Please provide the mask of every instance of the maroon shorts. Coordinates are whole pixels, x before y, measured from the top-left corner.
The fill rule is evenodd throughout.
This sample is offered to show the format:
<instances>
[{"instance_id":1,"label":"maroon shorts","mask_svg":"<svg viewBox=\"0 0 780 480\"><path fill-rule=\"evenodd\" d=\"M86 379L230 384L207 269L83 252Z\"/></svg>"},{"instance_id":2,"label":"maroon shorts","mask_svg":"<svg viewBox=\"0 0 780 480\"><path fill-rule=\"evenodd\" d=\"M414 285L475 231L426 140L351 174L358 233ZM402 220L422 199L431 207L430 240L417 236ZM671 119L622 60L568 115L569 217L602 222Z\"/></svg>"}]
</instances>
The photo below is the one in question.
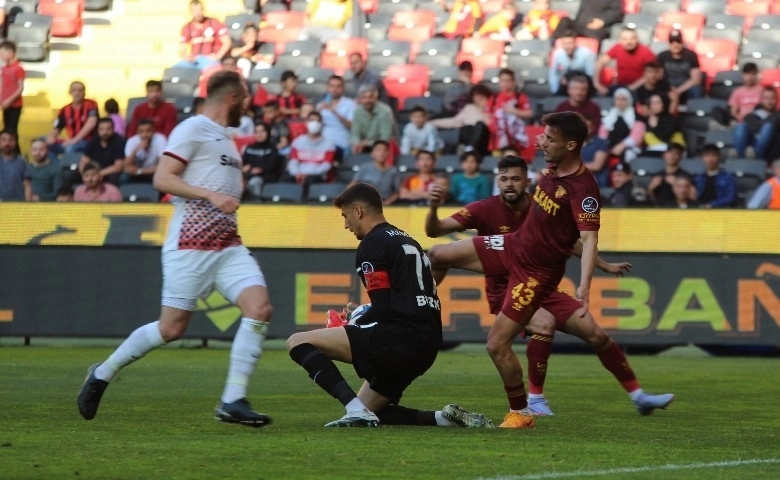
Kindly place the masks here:
<instances>
[{"instance_id":1,"label":"maroon shorts","mask_svg":"<svg viewBox=\"0 0 780 480\"><path fill-rule=\"evenodd\" d=\"M501 310L510 319L522 325L527 324L533 313L544 304L548 296L555 292L564 272L551 272L527 271L521 268L513 257L511 250L511 244L513 237L509 235L495 235L493 236L477 236L472 239L486 276L499 276L503 275L508 277L507 288Z\"/></svg>"},{"instance_id":2,"label":"maroon shorts","mask_svg":"<svg viewBox=\"0 0 780 480\"><path fill-rule=\"evenodd\" d=\"M562 330L565 323L576 312L583 307L582 303L568 293L560 289L556 289L542 302L541 307L551 313L555 319L556 327L557 330Z\"/></svg>"}]
</instances>

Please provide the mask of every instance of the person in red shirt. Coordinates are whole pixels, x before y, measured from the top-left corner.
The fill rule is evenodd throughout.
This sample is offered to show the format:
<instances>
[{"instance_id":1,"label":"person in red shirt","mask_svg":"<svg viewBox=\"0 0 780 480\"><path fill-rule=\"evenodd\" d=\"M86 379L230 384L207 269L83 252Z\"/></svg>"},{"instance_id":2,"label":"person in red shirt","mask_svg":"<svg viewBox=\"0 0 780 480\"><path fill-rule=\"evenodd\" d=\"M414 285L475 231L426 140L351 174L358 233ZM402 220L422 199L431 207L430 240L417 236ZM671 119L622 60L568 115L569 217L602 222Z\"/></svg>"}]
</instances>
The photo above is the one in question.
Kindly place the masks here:
<instances>
[{"instance_id":1,"label":"person in red shirt","mask_svg":"<svg viewBox=\"0 0 780 480\"><path fill-rule=\"evenodd\" d=\"M588 134L588 128L583 118L574 112L550 113L541 119L547 127L537 141L550 167L544 170L532 196L527 217L518 230L508 235L478 236L471 240L455 242L443 247L449 250L450 259L458 258L467 269L481 271L487 276L508 276L507 288L501 309L488 335L487 349L503 381L510 409L500 427L507 428L531 428L535 423L526 398L522 368L512 348L517 335L525 329L529 321L540 307L554 300L552 296L563 277L567 260L578 241L582 240L580 284L576 296L582 303L578 315L584 315L588 308L590 285L597 260L598 232L600 225L600 192L595 178L584 166L580 156L582 146ZM664 408L674 399L673 395L650 396L638 389L631 394L639 413L649 414L656 408ZM433 269L447 268L448 260L439 247L434 247L429 253ZM615 348L609 337L598 350Z\"/></svg>"},{"instance_id":2,"label":"person in red shirt","mask_svg":"<svg viewBox=\"0 0 780 480\"><path fill-rule=\"evenodd\" d=\"M82 153L95 132L98 121L98 104L93 100L85 98L85 84L79 81L75 81L70 84L69 92L72 98L72 102L60 109L53 128L46 138L46 142L50 147L50 152L56 155L64 153ZM66 130L67 139L59 143L58 138L63 129Z\"/></svg>"},{"instance_id":3,"label":"person in red shirt","mask_svg":"<svg viewBox=\"0 0 780 480\"><path fill-rule=\"evenodd\" d=\"M644 84L644 67L647 63L656 61L656 56L648 47L639 43L636 29L625 27L620 31L619 42L598 58L593 79L595 88L602 95L611 94L617 87L625 87L632 91ZM617 77L612 85L603 85L601 75L604 68L613 60L617 63Z\"/></svg>"},{"instance_id":4,"label":"person in red shirt","mask_svg":"<svg viewBox=\"0 0 780 480\"><path fill-rule=\"evenodd\" d=\"M491 111L493 115L492 135L490 149L495 151L510 146L520 151L528 145L528 139L525 130L525 122L533 118L534 112L527 95L519 90L517 85L514 71L505 67L499 71L499 92L491 99Z\"/></svg>"},{"instance_id":5,"label":"person in red shirt","mask_svg":"<svg viewBox=\"0 0 780 480\"><path fill-rule=\"evenodd\" d=\"M134 136L137 132L139 122L144 119L149 119L154 123L153 132L160 133L168 137L175 126L177 122L177 114L175 106L165 101L163 97L163 87L162 82L155 80L150 80L146 82L146 95L147 101L137 106L132 113L131 119L126 132L126 139Z\"/></svg>"},{"instance_id":6,"label":"person in red shirt","mask_svg":"<svg viewBox=\"0 0 780 480\"><path fill-rule=\"evenodd\" d=\"M189 6L192 20L183 26L181 33L179 53L182 60L174 66L179 67L189 67L201 70L212 65L219 64L220 60L229 52L232 45L232 41L225 25L217 20L205 16L203 4L200 0L191 0Z\"/></svg>"},{"instance_id":7,"label":"person in red shirt","mask_svg":"<svg viewBox=\"0 0 780 480\"><path fill-rule=\"evenodd\" d=\"M279 105L279 111L283 118L290 120L298 118L300 114L301 108L307 101L306 98L295 91L298 84L298 77L292 70L286 70L281 75L280 80L282 91L275 98Z\"/></svg>"},{"instance_id":8,"label":"person in red shirt","mask_svg":"<svg viewBox=\"0 0 780 480\"><path fill-rule=\"evenodd\" d=\"M24 82L26 74L16 57L16 45L12 42L7 40L0 42L0 58L5 64L0 70L0 74L2 86L0 90L0 106L3 112L3 121L4 129L17 134L19 121L22 109L22 94L24 87Z\"/></svg>"}]
</instances>

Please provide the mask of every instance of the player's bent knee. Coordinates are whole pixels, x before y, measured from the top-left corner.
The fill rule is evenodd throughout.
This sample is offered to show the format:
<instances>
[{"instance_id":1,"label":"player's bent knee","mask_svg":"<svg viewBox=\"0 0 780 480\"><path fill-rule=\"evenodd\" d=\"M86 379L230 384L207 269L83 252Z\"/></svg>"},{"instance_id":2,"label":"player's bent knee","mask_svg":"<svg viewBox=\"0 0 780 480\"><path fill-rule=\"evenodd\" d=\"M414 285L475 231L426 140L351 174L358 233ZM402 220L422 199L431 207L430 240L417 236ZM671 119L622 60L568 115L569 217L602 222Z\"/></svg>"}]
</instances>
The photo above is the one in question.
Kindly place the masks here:
<instances>
[{"instance_id":1,"label":"player's bent knee","mask_svg":"<svg viewBox=\"0 0 780 480\"><path fill-rule=\"evenodd\" d=\"M428 250L427 254L431 263L431 269L440 269L446 267L443 261L444 257L442 250L445 245L434 245Z\"/></svg>"},{"instance_id":2,"label":"player's bent knee","mask_svg":"<svg viewBox=\"0 0 780 480\"><path fill-rule=\"evenodd\" d=\"M247 318L250 318L254 320L269 322L272 316L273 312L273 308L270 303L266 302L261 303L252 303L246 306L242 310L242 315Z\"/></svg>"},{"instance_id":3,"label":"player's bent knee","mask_svg":"<svg viewBox=\"0 0 780 480\"><path fill-rule=\"evenodd\" d=\"M187 325L184 323L163 323L161 322L159 326L160 334L166 344L176 340L180 339L183 335L186 330Z\"/></svg>"},{"instance_id":4,"label":"player's bent knee","mask_svg":"<svg viewBox=\"0 0 780 480\"><path fill-rule=\"evenodd\" d=\"M301 344L306 343L305 338L305 334L300 332L292 334L287 340L286 343L286 349L288 353L297 346Z\"/></svg>"}]
</instances>

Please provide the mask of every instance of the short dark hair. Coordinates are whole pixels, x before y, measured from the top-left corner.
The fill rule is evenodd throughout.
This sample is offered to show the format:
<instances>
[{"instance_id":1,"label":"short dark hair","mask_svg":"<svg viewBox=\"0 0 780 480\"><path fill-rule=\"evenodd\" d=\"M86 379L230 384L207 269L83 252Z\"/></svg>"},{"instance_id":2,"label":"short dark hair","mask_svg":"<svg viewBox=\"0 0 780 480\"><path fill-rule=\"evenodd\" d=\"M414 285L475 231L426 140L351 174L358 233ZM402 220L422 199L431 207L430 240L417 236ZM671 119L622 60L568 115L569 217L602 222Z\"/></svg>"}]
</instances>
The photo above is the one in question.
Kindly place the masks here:
<instances>
[{"instance_id":1,"label":"short dark hair","mask_svg":"<svg viewBox=\"0 0 780 480\"><path fill-rule=\"evenodd\" d=\"M72 196L74 195L74 191L72 187L66 185L59 188L56 193L55 198L57 197L66 196Z\"/></svg>"},{"instance_id":2,"label":"short dark hair","mask_svg":"<svg viewBox=\"0 0 780 480\"><path fill-rule=\"evenodd\" d=\"M154 127L154 122L152 119L148 118L144 118L140 120L137 125L137 128L148 125Z\"/></svg>"},{"instance_id":3,"label":"short dark hair","mask_svg":"<svg viewBox=\"0 0 780 480\"><path fill-rule=\"evenodd\" d=\"M763 91L774 93L776 96L777 94L777 90L772 86L764 86L762 90Z\"/></svg>"},{"instance_id":4,"label":"short dark hair","mask_svg":"<svg viewBox=\"0 0 780 480\"><path fill-rule=\"evenodd\" d=\"M274 100L268 100L263 106L263 108L273 108L277 109L279 108L279 104L278 101Z\"/></svg>"},{"instance_id":5,"label":"short dark hair","mask_svg":"<svg viewBox=\"0 0 780 480\"><path fill-rule=\"evenodd\" d=\"M675 142L673 142L667 145L667 151L673 150L677 150L681 154L685 152L685 148L682 144Z\"/></svg>"},{"instance_id":6,"label":"short dark hair","mask_svg":"<svg viewBox=\"0 0 780 480\"><path fill-rule=\"evenodd\" d=\"M497 168L499 171L504 170L511 168L520 168L526 175L528 170L528 163L521 157L513 155L504 155L497 163Z\"/></svg>"},{"instance_id":7,"label":"short dark hair","mask_svg":"<svg viewBox=\"0 0 780 480\"><path fill-rule=\"evenodd\" d=\"M436 159L436 155L433 151L424 150L420 149L417 153L416 152L415 159L419 159L421 155L427 155L431 157L434 161L435 163Z\"/></svg>"},{"instance_id":8,"label":"short dark hair","mask_svg":"<svg viewBox=\"0 0 780 480\"><path fill-rule=\"evenodd\" d=\"M4 135L8 135L12 137L15 141L18 141L18 135L14 132L10 130L6 129L4 129L0 131L0 136Z\"/></svg>"},{"instance_id":9,"label":"short dark hair","mask_svg":"<svg viewBox=\"0 0 780 480\"><path fill-rule=\"evenodd\" d=\"M428 114L427 110L424 106L420 105L416 105L411 109L410 114L418 113L422 113L426 116Z\"/></svg>"},{"instance_id":10,"label":"short dark hair","mask_svg":"<svg viewBox=\"0 0 780 480\"><path fill-rule=\"evenodd\" d=\"M662 69L663 67L661 63L656 60L655 60L647 62L644 66L644 69L650 69L655 70Z\"/></svg>"},{"instance_id":11,"label":"short dark hair","mask_svg":"<svg viewBox=\"0 0 780 480\"><path fill-rule=\"evenodd\" d=\"M466 71L473 72L473 65L471 61L467 60L461 62L458 66L458 70L461 71Z\"/></svg>"},{"instance_id":12,"label":"short dark hair","mask_svg":"<svg viewBox=\"0 0 780 480\"><path fill-rule=\"evenodd\" d=\"M280 82L284 82L291 78L297 79L298 78L294 71L290 70L285 70L281 75Z\"/></svg>"},{"instance_id":13,"label":"short dark hair","mask_svg":"<svg viewBox=\"0 0 780 480\"><path fill-rule=\"evenodd\" d=\"M89 161L84 167L82 171L82 174L88 172L86 171L95 170L99 172L101 171L101 167L100 164L95 161Z\"/></svg>"},{"instance_id":14,"label":"short dark hair","mask_svg":"<svg viewBox=\"0 0 780 480\"><path fill-rule=\"evenodd\" d=\"M308 119L312 117L318 117L316 118L320 121L322 121L322 115L318 112L316 110L312 110L307 116L307 120Z\"/></svg>"},{"instance_id":15,"label":"short dark hair","mask_svg":"<svg viewBox=\"0 0 780 480\"><path fill-rule=\"evenodd\" d=\"M258 121L254 123L254 128L256 128L259 126L264 128L267 133L271 132L270 131L270 128L268 124L262 121Z\"/></svg>"},{"instance_id":16,"label":"short dark hair","mask_svg":"<svg viewBox=\"0 0 780 480\"><path fill-rule=\"evenodd\" d=\"M461 163L466 161L469 157L474 157L478 164L482 164L483 158L478 154L474 151L470 151L463 153L460 157L460 161Z\"/></svg>"},{"instance_id":17,"label":"short dark hair","mask_svg":"<svg viewBox=\"0 0 780 480\"><path fill-rule=\"evenodd\" d=\"M105 111L109 114L118 114L119 112L119 105L117 101L113 98L110 98L105 101L104 106Z\"/></svg>"},{"instance_id":18,"label":"short dark hair","mask_svg":"<svg viewBox=\"0 0 780 480\"><path fill-rule=\"evenodd\" d=\"M191 105L192 112L194 112L205 103L205 98L203 97L198 96L193 98L192 107Z\"/></svg>"},{"instance_id":19,"label":"short dark hair","mask_svg":"<svg viewBox=\"0 0 780 480\"><path fill-rule=\"evenodd\" d=\"M113 119L112 119L109 117L100 117L97 124L99 125L101 124L108 123L112 125L112 127L114 126Z\"/></svg>"},{"instance_id":20,"label":"short dark hair","mask_svg":"<svg viewBox=\"0 0 780 480\"><path fill-rule=\"evenodd\" d=\"M382 198L376 188L369 184L363 182L359 182L349 187L343 192L334 198L333 205L337 208L341 208L358 203L362 203L379 214L383 213Z\"/></svg>"},{"instance_id":21,"label":"short dark hair","mask_svg":"<svg viewBox=\"0 0 780 480\"><path fill-rule=\"evenodd\" d=\"M242 88L244 80L240 74L234 71L221 70L213 74L208 80L206 89L207 93L207 99L221 96L229 92L239 92Z\"/></svg>"},{"instance_id":22,"label":"short dark hair","mask_svg":"<svg viewBox=\"0 0 780 480\"><path fill-rule=\"evenodd\" d=\"M0 44L0 49L7 49L16 52L17 48L15 43L13 41L7 40L3 40Z\"/></svg>"},{"instance_id":23,"label":"short dark hair","mask_svg":"<svg viewBox=\"0 0 780 480\"><path fill-rule=\"evenodd\" d=\"M389 142L388 142L384 140L377 140L372 144L371 149L372 152L377 146L383 146L388 149L390 148Z\"/></svg>"},{"instance_id":24,"label":"short dark hair","mask_svg":"<svg viewBox=\"0 0 780 480\"><path fill-rule=\"evenodd\" d=\"M757 64L752 62L748 62L743 65L742 69L742 73L758 73L759 70Z\"/></svg>"},{"instance_id":25,"label":"short dark hair","mask_svg":"<svg viewBox=\"0 0 780 480\"><path fill-rule=\"evenodd\" d=\"M342 83L342 84L344 83L344 79L342 76L333 74L335 75L331 75L328 79L328 83L333 80L336 80Z\"/></svg>"},{"instance_id":26,"label":"short dark hair","mask_svg":"<svg viewBox=\"0 0 780 480\"><path fill-rule=\"evenodd\" d=\"M515 77L515 73L512 69L508 68L501 68L498 75L499 77L502 75L509 75L514 81Z\"/></svg>"},{"instance_id":27,"label":"short dark hair","mask_svg":"<svg viewBox=\"0 0 780 480\"><path fill-rule=\"evenodd\" d=\"M474 95L480 95L484 96L488 98L492 97L493 93L488 87L482 84L477 84L472 86L469 92L469 99L472 99Z\"/></svg>"},{"instance_id":28,"label":"short dark hair","mask_svg":"<svg viewBox=\"0 0 780 480\"><path fill-rule=\"evenodd\" d=\"M711 143L709 144L705 144L702 148L699 155L703 156L706 154L712 153L718 155L719 157L721 153L721 149L716 145Z\"/></svg>"},{"instance_id":29,"label":"short dark hair","mask_svg":"<svg viewBox=\"0 0 780 480\"><path fill-rule=\"evenodd\" d=\"M549 113L542 117L542 124L557 129L565 141L574 141L577 145L577 151L581 148L588 136L588 126L583 116L578 113L570 111Z\"/></svg>"},{"instance_id":30,"label":"short dark hair","mask_svg":"<svg viewBox=\"0 0 780 480\"><path fill-rule=\"evenodd\" d=\"M145 89L154 88L162 89L163 85L162 81L151 79L153 80L148 80L145 85Z\"/></svg>"}]
</instances>

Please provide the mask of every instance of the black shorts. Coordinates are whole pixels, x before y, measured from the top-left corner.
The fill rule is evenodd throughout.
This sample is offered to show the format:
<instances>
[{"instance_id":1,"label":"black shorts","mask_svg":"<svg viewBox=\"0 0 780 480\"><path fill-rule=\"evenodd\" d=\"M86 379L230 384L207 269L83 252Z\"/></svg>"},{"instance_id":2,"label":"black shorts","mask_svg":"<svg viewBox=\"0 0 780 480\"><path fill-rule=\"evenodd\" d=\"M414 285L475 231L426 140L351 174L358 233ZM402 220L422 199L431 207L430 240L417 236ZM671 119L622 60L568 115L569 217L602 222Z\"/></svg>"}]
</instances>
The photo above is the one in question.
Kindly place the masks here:
<instances>
[{"instance_id":1,"label":"black shorts","mask_svg":"<svg viewBox=\"0 0 780 480\"><path fill-rule=\"evenodd\" d=\"M433 364L437 355L439 345L432 335L420 338L420 333L416 329L390 323L379 323L366 327L351 325L345 327L350 343L353 366L358 376L366 380L374 391L390 399L392 403L397 404L406 388L418 377L427 371Z\"/></svg>"}]
</instances>

